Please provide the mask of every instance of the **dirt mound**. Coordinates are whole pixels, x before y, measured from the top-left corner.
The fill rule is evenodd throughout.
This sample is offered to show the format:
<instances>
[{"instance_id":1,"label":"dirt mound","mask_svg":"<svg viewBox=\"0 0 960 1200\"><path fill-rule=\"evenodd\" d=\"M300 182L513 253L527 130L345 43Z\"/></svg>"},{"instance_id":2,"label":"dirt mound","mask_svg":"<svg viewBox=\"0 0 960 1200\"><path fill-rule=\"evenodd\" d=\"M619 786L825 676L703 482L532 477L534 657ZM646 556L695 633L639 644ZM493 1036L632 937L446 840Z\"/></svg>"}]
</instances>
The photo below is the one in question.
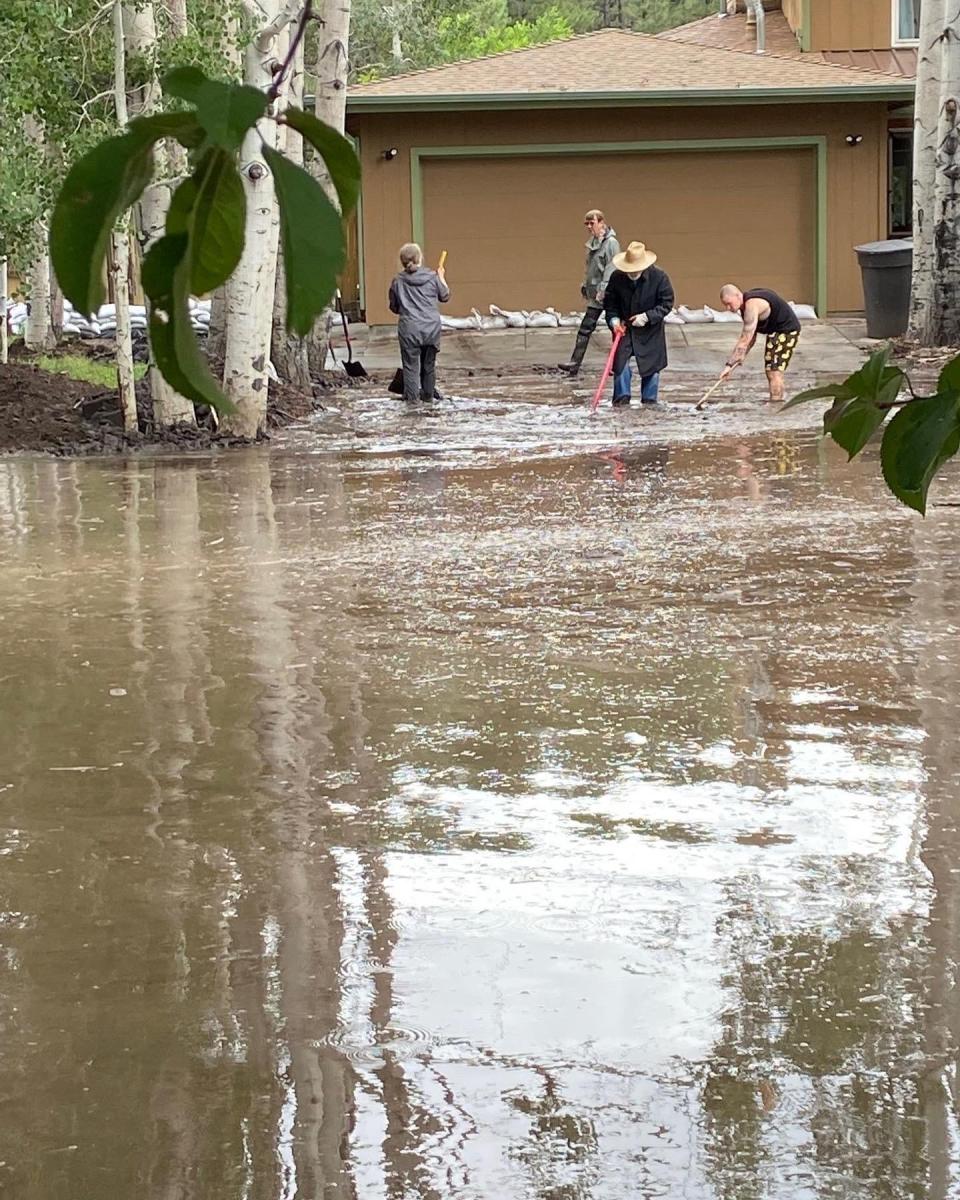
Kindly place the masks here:
<instances>
[{"instance_id":1,"label":"dirt mound","mask_svg":"<svg viewBox=\"0 0 960 1200\"><path fill-rule=\"evenodd\" d=\"M148 386L144 380L137 385L139 433L124 433L117 392L96 384L45 371L21 358L0 368L0 452L39 452L69 456L109 453L133 449L197 450L243 444L242 439L224 437L215 429L210 411L198 410L198 427L154 428ZM314 397L280 383L271 383L267 419L268 429L276 429L301 420L323 407L323 398L343 386L363 386L338 375L316 381Z\"/></svg>"}]
</instances>

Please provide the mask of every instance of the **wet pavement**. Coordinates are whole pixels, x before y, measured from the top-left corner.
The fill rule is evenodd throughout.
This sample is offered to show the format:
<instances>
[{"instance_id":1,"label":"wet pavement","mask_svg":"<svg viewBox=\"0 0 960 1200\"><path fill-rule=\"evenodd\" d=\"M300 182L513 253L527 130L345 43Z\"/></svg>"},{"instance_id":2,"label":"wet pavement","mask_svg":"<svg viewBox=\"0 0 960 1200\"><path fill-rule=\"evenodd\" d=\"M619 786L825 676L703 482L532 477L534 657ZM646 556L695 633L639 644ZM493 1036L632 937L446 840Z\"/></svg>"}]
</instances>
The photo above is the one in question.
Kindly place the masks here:
<instances>
[{"instance_id":1,"label":"wet pavement","mask_svg":"<svg viewBox=\"0 0 960 1200\"><path fill-rule=\"evenodd\" d=\"M815 413L781 415L742 395L700 418L690 409L702 379L676 386L668 411L584 414L576 387L551 379L482 381L461 376L442 405L419 413L365 390L265 448L194 460L0 461L0 973L0 1195L26 1200L320 1200L544 1200L949 1198L960 1190L957 997L960 611L958 476L948 471L926 523L898 507L883 487L875 450L853 463L814 436Z\"/></svg>"}]
</instances>

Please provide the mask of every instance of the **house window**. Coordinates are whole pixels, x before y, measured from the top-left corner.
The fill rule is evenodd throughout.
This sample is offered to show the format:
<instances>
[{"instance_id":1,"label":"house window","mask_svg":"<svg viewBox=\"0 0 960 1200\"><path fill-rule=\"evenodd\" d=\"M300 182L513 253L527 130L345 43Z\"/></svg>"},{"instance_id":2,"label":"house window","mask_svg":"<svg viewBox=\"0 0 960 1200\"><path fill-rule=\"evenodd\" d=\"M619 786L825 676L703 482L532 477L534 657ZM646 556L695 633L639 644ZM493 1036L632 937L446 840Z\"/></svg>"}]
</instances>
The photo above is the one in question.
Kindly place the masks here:
<instances>
[{"instance_id":1,"label":"house window","mask_svg":"<svg viewBox=\"0 0 960 1200\"><path fill-rule=\"evenodd\" d=\"M893 238L908 236L912 231L913 132L908 130L890 130L889 137L889 236Z\"/></svg>"},{"instance_id":2,"label":"house window","mask_svg":"<svg viewBox=\"0 0 960 1200\"><path fill-rule=\"evenodd\" d=\"M919 36L921 0L893 0L894 14L894 43L915 42Z\"/></svg>"}]
</instances>

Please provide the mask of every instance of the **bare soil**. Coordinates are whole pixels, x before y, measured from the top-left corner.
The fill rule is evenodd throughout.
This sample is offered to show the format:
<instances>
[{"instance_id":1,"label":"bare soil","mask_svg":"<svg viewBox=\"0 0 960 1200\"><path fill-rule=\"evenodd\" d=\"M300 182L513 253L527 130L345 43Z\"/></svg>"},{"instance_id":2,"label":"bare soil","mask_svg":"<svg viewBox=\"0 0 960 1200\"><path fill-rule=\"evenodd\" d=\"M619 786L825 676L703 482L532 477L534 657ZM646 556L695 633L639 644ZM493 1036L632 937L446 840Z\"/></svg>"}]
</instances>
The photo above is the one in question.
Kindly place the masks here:
<instances>
[{"instance_id":1,"label":"bare soil","mask_svg":"<svg viewBox=\"0 0 960 1200\"><path fill-rule=\"evenodd\" d=\"M244 444L243 440L219 434L208 411L199 410L197 427L155 428L146 381L139 382L137 390L139 425L137 434L124 433L117 392L96 383L80 381L40 369L21 353L0 369L0 453L35 452L66 456L78 456L117 453L125 451L206 450ZM278 383L271 383L267 419L268 430L280 428L305 418L324 407L324 399L345 386L363 386L364 381L352 381L338 374L316 380L313 396Z\"/></svg>"}]
</instances>

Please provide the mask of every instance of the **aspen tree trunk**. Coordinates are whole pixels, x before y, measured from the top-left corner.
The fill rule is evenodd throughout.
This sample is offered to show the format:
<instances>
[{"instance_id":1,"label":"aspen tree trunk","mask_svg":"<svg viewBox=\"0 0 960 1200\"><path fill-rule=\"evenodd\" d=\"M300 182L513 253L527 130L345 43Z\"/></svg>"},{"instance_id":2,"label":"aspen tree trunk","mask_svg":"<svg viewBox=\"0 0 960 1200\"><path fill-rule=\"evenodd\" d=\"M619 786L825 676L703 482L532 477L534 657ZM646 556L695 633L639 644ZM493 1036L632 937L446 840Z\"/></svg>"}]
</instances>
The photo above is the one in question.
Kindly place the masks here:
<instances>
[{"instance_id":1,"label":"aspen tree trunk","mask_svg":"<svg viewBox=\"0 0 960 1200\"><path fill-rule=\"evenodd\" d=\"M181 424L195 425L194 403L179 394L164 380L152 360L148 372L155 422L160 428ZM171 193L170 185L160 181L148 186L137 206L136 215L141 251L145 254L151 245L162 235ZM156 54L158 39L153 1L147 0L136 7L125 5L123 13L126 52L152 60ZM159 83L152 71L148 83L130 94L129 105L132 115L148 115L157 109L161 98ZM162 144L154 151L161 175L164 168L169 172L170 164Z\"/></svg>"},{"instance_id":2,"label":"aspen tree trunk","mask_svg":"<svg viewBox=\"0 0 960 1200\"><path fill-rule=\"evenodd\" d=\"M345 133L345 125L351 6L350 0L325 0L322 12L323 21L316 34L315 51L307 74L312 77L316 116L341 133ZM313 371L322 371L326 361L331 327L335 314L332 306L318 320L310 336L310 363ZM324 189L332 204L339 209L339 199L323 159L314 152L307 163L307 168Z\"/></svg>"},{"instance_id":3,"label":"aspen tree trunk","mask_svg":"<svg viewBox=\"0 0 960 1200\"><path fill-rule=\"evenodd\" d=\"M244 252L237 268L226 286L227 315L223 386L237 411L224 417L220 425L225 433L253 439L265 430L268 393L268 370L279 235L279 214L272 175L261 154L261 143L266 140L276 147L276 122L266 121L246 135L240 154L240 172L245 186L247 205ZM302 0L291 0L282 6L275 0L263 0L251 6L251 15L267 13L268 20L254 37L244 53L244 83L267 91L273 80L274 68L283 56L279 52L287 26L301 15Z\"/></svg>"},{"instance_id":4,"label":"aspen tree trunk","mask_svg":"<svg viewBox=\"0 0 960 1200\"><path fill-rule=\"evenodd\" d=\"M309 340L287 332L286 274L282 248L278 255L273 311L273 326L271 359L281 379L306 392L310 392L312 387L308 348ZM304 44L301 40L292 64L289 82L288 105L302 107L304 88ZM287 126L281 126L278 132L278 147L293 161L302 166L304 161L303 141L299 133Z\"/></svg>"},{"instance_id":5,"label":"aspen tree trunk","mask_svg":"<svg viewBox=\"0 0 960 1200\"><path fill-rule=\"evenodd\" d=\"M48 250L48 228L45 220L40 223L38 234L43 248L31 264L28 274L29 298L29 312L24 333L24 341L27 348L36 352L51 351L56 344L52 321L52 300L50 282L50 262Z\"/></svg>"},{"instance_id":6,"label":"aspen tree trunk","mask_svg":"<svg viewBox=\"0 0 960 1200\"><path fill-rule=\"evenodd\" d=\"M934 309L935 344L953 346L960 344L960 6L953 0L946 13L941 38L942 52L938 118L933 237L936 286Z\"/></svg>"},{"instance_id":7,"label":"aspen tree trunk","mask_svg":"<svg viewBox=\"0 0 960 1200\"><path fill-rule=\"evenodd\" d=\"M119 398L125 432L136 432L138 427L130 317L129 278L129 243L126 213L112 235L112 258L111 267L116 319L115 343L116 347L115 357ZM125 59L125 43L121 0L114 0L113 24L114 30L114 95L117 120L121 129L128 124Z\"/></svg>"},{"instance_id":8,"label":"aspen tree trunk","mask_svg":"<svg viewBox=\"0 0 960 1200\"><path fill-rule=\"evenodd\" d=\"M914 127L913 190L913 274L909 334L923 344L931 344L933 336L934 285L935 271L933 242L938 118L942 53L940 36L945 14L945 0L923 0L919 41Z\"/></svg>"}]
</instances>

